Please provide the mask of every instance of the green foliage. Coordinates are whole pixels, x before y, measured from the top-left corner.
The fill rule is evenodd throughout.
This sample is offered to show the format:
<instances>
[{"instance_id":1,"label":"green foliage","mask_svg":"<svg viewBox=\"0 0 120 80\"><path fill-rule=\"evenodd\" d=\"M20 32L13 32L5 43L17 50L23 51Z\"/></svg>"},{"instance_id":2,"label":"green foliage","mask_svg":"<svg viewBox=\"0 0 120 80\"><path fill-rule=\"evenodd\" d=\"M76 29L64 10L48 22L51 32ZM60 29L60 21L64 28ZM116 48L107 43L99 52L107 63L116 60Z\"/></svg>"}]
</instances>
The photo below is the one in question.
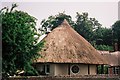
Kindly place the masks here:
<instances>
[{"instance_id":1,"label":"green foliage","mask_svg":"<svg viewBox=\"0 0 120 80\"><path fill-rule=\"evenodd\" d=\"M112 42L113 39L112 34L112 30L108 28L99 27L94 31L95 33L94 37L95 43L94 47L99 50L104 50L113 51L113 40Z\"/></svg>"},{"instance_id":2,"label":"green foliage","mask_svg":"<svg viewBox=\"0 0 120 80\"><path fill-rule=\"evenodd\" d=\"M101 27L102 25L94 18L90 18L88 17L88 13L81 13L83 14L77 13L77 17L76 15L77 19L75 29L76 31L91 43L96 49L101 50L113 50L112 45L112 30L107 28L103 28Z\"/></svg>"},{"instance_id":3,"label":"green foliage","mask_svg":"<svg viewBox=\"0 0 120 80\"><path fill-rule=\"evenodd\" d=\"M51 31L52 30L58 26L62 23L65 18L73 28L81 35L90 42L93 40L94 35L94 31L97 27L101 27L101 24L99 23L98 22L95 18L90 18L88 17L88 13L84 13L80 14L77 12L77 16L76 17L77 21L72 21L72 19L70 15L66 15L65 13L60 13L54 16L51 16L47 18L49 19L45 20L46 19L42 20L41 25L42 25L42 29L39 30L44 31L46 32L48 29L48 27Z\"/></svg>"},{"instance_id":4,"label":"green foliage","mask_svg":"<svg viewBox=\"0 0 120 80\"><path fill-rule=\"evenodd\" d=\"M113 50L113 47L108 45L97 45L94 47L98 50L102 50L109 51Z\"/></svg>"},{"instance_id":5,"label":"green foliage","mask_svg":"<svg viewBox=\"0 0 120 80\"><path fill-rule=\"evenodd\" d=\"M101 27L101 24L99 23L98 22L95 18L90 18L88 17L88 13L84 13L80 14L77 12L77 16L76 17L77 21L72 21L72 19L70 15L66 15L65 13L60 13L54 16L51 16L47 18L49 19L45 20L46 19L42 20L41 25L42 25L42 29L39 30L44 31L46 32L48 28L51 30L52 30L58 26L62 23L65 18L73 28L81 35L90 42L92 41L94 35L94 31L97 27Z\"/></svg>"},{"instance_id":6,"label":"green foliage","mask_svg":"<svg viewBox=\"0 0 120 80\"><path fill-rule=\"evenodd\" d=\"M120 38L119 34L120 36L120 20L118 21L117 21L113 24L112 28L115 39L116 39Z\"/></svg>"},{"instance_id":7,"label":"green foliage","mask_svg":"<svg viewBox=\"0 0 120 80\"><path fill-rule=\"evenodd\" d=\"M108 70L109 66L107 65L105 65L104 68L104 74L108 74Z\"/></svg>"},{"instance_id":8,"label":"green foliage","mask_svg":"<svg viewBox=\"0 0 120 80\"><path fill-rule=\"evenodd\" d=\"M107 28L103 28L101 27L102 25L94 18L88 17L88 13L83 13L81 14L77 12L76 19L76 21L73 21L70 15L68 15L64 13L60 13L54 16L51 16L47 18L49 19L45 19L41 22L42 28L39 30L46 32L47 32L49 27L50 31L52 30L61 24L61 21L62 23L65 18L73 28L82 36L86 39L95 47L97 48L95 49L104 50L113 50L111 46L112 46L112 30Z\"/></svg>"},{"instance_id":9,"label":"green foliage","mask_svg":"<svg viewBox=\"0 0 120 80\"><path fill-rule=\"evenodd\" d=\"M108 74L108 70L109 66L108 65L104 65L104 73L103 71L104 74ZM99 64L98 69L98 74L102 74L102 71L101 72L102 68Z\"/></svg>"},{"instance_id":10,"label":"green foliage","mask_svg":"<svg viewBox=\"0 0 120 80\"><path fill-rule=\"evenodd\" d=\"M120 20L116 21L112 26L113 34L114 38L113 36L114 39L114 42L117 42L119 47L119 51L120 49Z\"/></svg>"},{"instance_id":11,"label":"green foliage","mask_svg":"<svg viewBox=\"0 0 120 80\"><path fill-rule=\"evenodd\" d=\"M42 25L42 29L39 30L46 32L47 32L49 28L51 30L52 30L60 25L63 21L65 19L70 23L68 24L74 25L74 21L73 23L72 19L70 15L66 15L63 11L63 13L60 13L54 16L52 16L48 17L47 21L46 19L42 20L41 25Z\"/></svg>"},{"instance_id":12,"label":"green foliage","mask_svg":"<svg viewBox=\"0 0 120 80\"><path fill-rule=\"evenodd\" d=\"M99 27L95 30L95 34L94 39L96 40L96 44L99 45L107 45L112 46L113 45L112 42L113 39L112 34L112 30L108 28Z\"/></svg>"},{"instance_id":13,"label":"green foliage","mask_svg":"<svg viewBox=\"0 0 120 80\"><path fill-rule=\"evenodd\" d=\"M101 27L101 24L99 23L98 22L95 18L90 18L88 17L88 13L83 13L81 14L77 12L77 14L76 19L77 17L76 25L74 29L81 35L90 42L92 42L94 37L94 31L95 31L97 27Z\"/></svg>"},{"instance_id":14,"label":"green foliage","mask_svg":"<svg viewBox=\"0 0 120 80\"><path fill-rule=\"evenodd\" d=\"M26 74L29 74L30 71L30 74L37 74L37 73L33 67L31 65L36 58L37 60L38 56L41 56L36 52L40 51L43 46L43 42L36 44L38 39L40 35L37 32L35 27L36 25L36 18L35 18L27 13L22 11L14 10L13 9L18 5L14 4L13 3L11 10L10 8L10 12L8 8L6 8L2 9L0 13L1 13L2 19L2 70L4 74L11 75L17 74L16 71L19 70L24 70ZM35 37L36 36L38 37Z\"/></svg>"}]
</instances>

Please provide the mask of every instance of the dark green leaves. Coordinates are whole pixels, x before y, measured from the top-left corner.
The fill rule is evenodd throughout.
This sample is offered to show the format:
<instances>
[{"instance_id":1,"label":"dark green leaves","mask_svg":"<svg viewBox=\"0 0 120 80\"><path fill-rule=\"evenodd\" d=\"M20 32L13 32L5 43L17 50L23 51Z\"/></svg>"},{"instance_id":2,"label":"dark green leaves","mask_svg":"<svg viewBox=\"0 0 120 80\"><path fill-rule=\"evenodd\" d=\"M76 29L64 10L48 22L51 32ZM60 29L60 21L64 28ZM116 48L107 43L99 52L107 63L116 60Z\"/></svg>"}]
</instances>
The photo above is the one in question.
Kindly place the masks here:
<instances>
[{"instance_id":1,"label":"dark green leaves","mask_svg":"<svg viewBox=\"0 0 120 80\"><path fill-rule=\"evenodd\" d=\"M63 21L65 18L72 26L74 24L70 15L67 15L63 13L59 13L58 15L53 16L49 16L47 20L45 19L43 19L41 23L42 27L43 28L39 30L47 32L49 27L50 30L52 30L60 25Z\"/></svg>"},{"instance_id":2,"label":"dark green leaves","mask_svg":"<svg viewBox=\"0 0 120 80\"><path fill-rule=\"evenodd\" d=\"M76 19L77 20L73 21L71 16L64 13L60 13L54 16L49 16L48 19L43 19L42 23L41 21L42 29L40 29L41 31L46 32L48 31L48 27L51 31L52 30L60 25L63 20L66 19L68 22L74 29L75 30L82 36L87 40L95 47L98 49L102 50L106 50L104 46L104 45L109 48L109 47L113 46L112 43L112 30L110 29L100 27L102 26L99 22L99 21L94 18L89 17L88 13L84 12L85 13L78 13L77 11L76 15ZM102 46L104 47L100 48L102 44ZM111 50L112 50L112 48L108 49Z\"/></svg>"},{"instance_id":3,"label":"dark green leaves","mask_svg":"<svg viewBox=\"0 0 120 80\"><path fill-rule=\"evenodd\" d=\"M112 26L113 34L114 42L118 43L118 47L120 51L120 20L116 21Z\"/></svg>"},{"instance_id":4,"label":"dark green leaves","mask_svg":"<svg viewBox=\"0 0 120 80\"><path fill-rule=\"evenodd\" d=\"M94 36L94 31L98 28L96 27L101 27L101 24L99 23L98 22L95 18L90 18L88 17L88 13L83 13L81 14L77 12L77 16L76 17L77 19L75 29L77 32L90 42L93 40Z\"/></svg>"},{"instance_id":5,"label":"dark green leaves","mask_svg":"<svg viewBox=\"0 0 120 80\"><path fill-rule=\"evenodd\" d=\"M29 74L30 71L30 74L36 74L36 72L32 66L31 65L35 59L39 57L38 51L40 51L43 45L43 43L39 43L35 45L35 42L36 44L39 36L40 36L37 32L35 27L36 25L36 18L35 18L27 13L22 11L14 10L13 9L18 5L14 4L13 4L11 9L10 10L10 11L7 10L1 11L2 19L2 50L3 56L2 54L3 61L2 63L3 73L7 74L12 75L16 74L16 71L19 70L24 70L26 74ZM37 38L34 37L37 36Z\"/></svg>"}]
</instances>

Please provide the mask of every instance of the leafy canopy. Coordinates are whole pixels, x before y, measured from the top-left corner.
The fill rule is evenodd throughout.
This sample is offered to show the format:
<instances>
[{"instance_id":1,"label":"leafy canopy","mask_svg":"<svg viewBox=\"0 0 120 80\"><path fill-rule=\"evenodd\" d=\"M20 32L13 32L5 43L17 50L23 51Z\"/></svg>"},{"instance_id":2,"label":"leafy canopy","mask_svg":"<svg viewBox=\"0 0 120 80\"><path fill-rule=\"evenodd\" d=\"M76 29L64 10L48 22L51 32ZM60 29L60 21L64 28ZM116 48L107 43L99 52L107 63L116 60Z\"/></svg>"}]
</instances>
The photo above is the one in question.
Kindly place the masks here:
<instances>
[{"instance_id":1,"label":"leafy canopy","mask_svg":"<svg viewBox=\"0 0 120 80\"><path fill-rule=\"evenodd\" d=\"M95 48L101 50L105 50L107 49L112 50L111 45L112 47L112 40L111 35L112 37L112 30L110 29L100 27L103 26L94 18L89 17L87 12L82 13L78 13L77 11L76 16L76 21L73 21L71 16L66 14L63 12L64 13L60 13L56 15L48 17L48 19L41 20L43 21L41 22L42 28L40 28L40 31L45 32L47 32L50 28L50 31L57 27L58 26L62 23L65 18L71 26L72 26L75 31L76 31L87 40L95 47L97 47ZM99 41L100 40L102 41Z\"/></svg>"},{"instance_id":2,"label":"leafy canopy","mask_svg":"<svg viewBox=\"0 0 120 80\"><path fill-rule=\"evenodd\" d=\"M41 22L42 28L40 28L40 31L48 32L46 31L50 30L51 31L52 30L60 25L63 21L65 19L70 23L68 24L74 25L74 21L73 23L72 19L70 15L67 15L63 12L64 13L60 13L54 16L49 16L48 19L43 19Z\"/></svg>"},{"instance_id":3,"label":"leafy canopy","mask_svg":"<svg viewBox=\"0 0 120 80\"><path fill-rule=\"evenodd\" d=\"M43 46L43 42L36 44L38 39L40 35L37 32L35 27L36 25L36 18L35 18L27 13L22 11L14 10L13 9L18 6L15 4L13 4L11 9L10 10L7 8L2 9L0 13L1 13L2 21L2 70L4 74L11 75L17 74L17 71L20 70L20 71L24 70L25 74L28 75L33 75L37 74L37 71L33 68L31 64L32 64L34 60L38 58L38 56L41 56L36 52L40 51Z\"/></svg>"},{"instance_id":4,"label":"leafy canopy","mask_svg":"<svg viewBox=\"0 0 120 80\"><path fill-rule=\"evenodd\" d=\"M76 19L77 19L76 22L75 30L82 36L90 42L92 42L92 41L94 37L94 33L97 28L103 26L94 18L92 18L88 17L88 13L86 13L86 12L81 14L77 12Z\"/></svg>"},{"instance_id":5,"label":"leafy canopy","mask_svg":"<svg viewBox=\"0 0 120 80\"><path fill-rule=\"evenodd\" d=\"M120 20L116 21L112 26L113 34L114 38L113 36L114 39L114 42L117 42L118 43L118 47L120 51Z\"/></svg>"}]
</instances>

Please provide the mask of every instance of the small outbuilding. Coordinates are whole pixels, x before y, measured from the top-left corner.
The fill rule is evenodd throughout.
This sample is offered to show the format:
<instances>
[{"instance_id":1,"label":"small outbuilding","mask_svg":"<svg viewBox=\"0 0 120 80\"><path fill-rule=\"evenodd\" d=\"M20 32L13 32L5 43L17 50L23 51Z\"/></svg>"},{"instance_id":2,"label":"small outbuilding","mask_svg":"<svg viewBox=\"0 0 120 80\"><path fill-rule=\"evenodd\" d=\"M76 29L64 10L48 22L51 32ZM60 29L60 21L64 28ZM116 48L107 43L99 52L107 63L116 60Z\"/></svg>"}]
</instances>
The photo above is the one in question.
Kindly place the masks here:
<instances>
[{"instance_id":1,"label":"small outbuilding","mask_svg":"<svg viewBox=\"0 0 120 80\"><path fill-rule=\"evenodd\" d=\"M107 51L98 51L108 62L108 66L107 64L108 68L108 74L119 74L120 76L120 51L111 52ZM105 64L105 66L106 66L106 65Z\"/></svg>"},{"instance_id":2,"label":"small outbuilding","mask_svg":"<svg viewBox=\"0 0 120 80\"><path fill-rule=\"evenodd\" d=\"M39 59L35 62L35 66L38 71L40 75L48 75L52 76L65 75L96 75L97 73L97 65L100 65L107 64L106 60L102 57L96 49L86 40L80 35L70 26L66 20L64 20L63 23L56 28L51 31L43 40L45 40L45 44L44 47L41 52L38 53L41 54L42 57L38 58Z\"/></svg>"}]
</instances>

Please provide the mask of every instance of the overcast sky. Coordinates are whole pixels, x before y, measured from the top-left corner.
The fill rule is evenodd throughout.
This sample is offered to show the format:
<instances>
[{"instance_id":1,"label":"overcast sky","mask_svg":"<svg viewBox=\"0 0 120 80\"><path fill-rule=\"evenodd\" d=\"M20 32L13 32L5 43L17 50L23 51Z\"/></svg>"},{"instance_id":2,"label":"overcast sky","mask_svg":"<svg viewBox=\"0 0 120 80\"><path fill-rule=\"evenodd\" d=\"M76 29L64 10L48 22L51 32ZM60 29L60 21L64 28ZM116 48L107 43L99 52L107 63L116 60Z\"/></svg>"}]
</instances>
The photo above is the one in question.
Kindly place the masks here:
<instances>
[{"instance_id":1,"label":"overcast sky","mask_svg":"<svg viewBox=\"0 0 120 80\"><path fill-rule=\"evenodd\" d=\"M54 15L59 13L57 12L61 12L65 11L65 14L71 15L73 19L74 20L75 20L76 12L82 13L83 12L88 12L90 18L91 17L96 18L103 26L104 27L110 27L117 19L118 21L118 2L19 2L20 3L16 2L19 5L17 9L27 12L31 15L37 18L38 19L37 24L37 26L39 26L42 19L45 19L51 15ZM2 2L2 7L7 6L11 6L12 2Z\"/></svg>"}]
</instances>

